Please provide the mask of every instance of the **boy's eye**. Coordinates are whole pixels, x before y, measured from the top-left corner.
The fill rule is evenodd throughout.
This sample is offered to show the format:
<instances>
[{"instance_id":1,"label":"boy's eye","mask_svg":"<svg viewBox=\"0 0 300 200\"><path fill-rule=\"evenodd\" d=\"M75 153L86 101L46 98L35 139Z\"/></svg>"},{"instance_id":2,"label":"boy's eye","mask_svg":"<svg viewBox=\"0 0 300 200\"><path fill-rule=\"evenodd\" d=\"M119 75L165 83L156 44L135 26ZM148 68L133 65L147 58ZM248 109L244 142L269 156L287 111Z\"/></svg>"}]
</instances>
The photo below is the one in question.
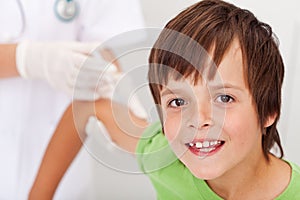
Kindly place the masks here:
<instances>
[{"instance_id":1,"label":"boy's eye","mask_svg":"<svg viewBox=\"0 0 300 200\"><path fill-rule=\"evenodd\" d=\"M217 97L217 101L221 103L230 103L234 100L231 96L227 95L221 95Z\"/></svg>"},{"instance_id":2,"label":"boy's eye","mask_svg":"<svg viewBox=\"0 0 300 200\"><path fill-rule=\"evenodd\" d=\"M186 101L180 98L176 98L176 99L171 100L168 105L171 107L176 107L174 108L179 107L185 105L186 105Z\"/></svg>"}]
</instances>

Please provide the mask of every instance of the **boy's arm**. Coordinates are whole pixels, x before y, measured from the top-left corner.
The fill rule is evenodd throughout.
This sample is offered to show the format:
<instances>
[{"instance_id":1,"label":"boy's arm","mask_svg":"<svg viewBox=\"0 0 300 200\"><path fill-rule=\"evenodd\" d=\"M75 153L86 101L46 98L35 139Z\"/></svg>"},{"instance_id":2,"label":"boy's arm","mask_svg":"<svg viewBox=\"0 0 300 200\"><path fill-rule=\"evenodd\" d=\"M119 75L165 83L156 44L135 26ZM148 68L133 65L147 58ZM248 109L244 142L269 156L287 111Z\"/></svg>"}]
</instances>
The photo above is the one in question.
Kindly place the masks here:
<instances>
[{"instance_id":1,"label":"boy's arm","mask_svg":"<svg viewBox=\"0 0 300 200\"><path fill-rule=\"evenodd\" d=\"M85 133L85 126L90 116L95 115L92 108L94 108L98 119L104 124L113 141L122 148L130 152L134 152L139 138L147 124L145 120L135 117L132 113L128 113L128 107L116 103L112 103L111 100L105 99L100 99L95 104L88 102L75 102L67 108L50 142L46 151L36 178L29 195L29 200L38 199L52 199L56 189L61 179L82 146L82 138L84 141Z\"/></svg>"}]
</instances>

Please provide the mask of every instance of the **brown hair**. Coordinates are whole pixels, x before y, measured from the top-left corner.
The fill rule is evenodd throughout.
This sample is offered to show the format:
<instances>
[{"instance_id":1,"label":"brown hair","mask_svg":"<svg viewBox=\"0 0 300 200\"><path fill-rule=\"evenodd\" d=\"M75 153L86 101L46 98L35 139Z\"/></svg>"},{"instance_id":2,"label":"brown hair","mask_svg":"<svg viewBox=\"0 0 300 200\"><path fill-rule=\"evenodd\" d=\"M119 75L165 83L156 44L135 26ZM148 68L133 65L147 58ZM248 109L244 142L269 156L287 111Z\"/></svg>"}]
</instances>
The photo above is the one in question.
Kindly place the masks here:
<instances>
[{"instance_id":1,"label":"brown hair","mask_svg":"<svg viewBox=\"0 0 300 200\"><path fill-rule=\"evenodd\" d=\"M149 70L148 72L149 84L154 100L157 105L161 104L160 93L163 85L167 83L169 77L175 74L172 70L178 72L182 77L176 75L175 79L190 77L196 82L200 78L201 68L206 59L205 52L213 51L212 59L217 67L219 65L224 55L229 48L234 38L238 38L242 51L246 81L252 95L263 134L262 145L265 157L269 160L268 154L273 146L277 143L281 159L283 156L283 151L276 126L280 116L281 102L281 89L283 81L284 71L284 65L278 48L277 41L270 26L259 21L250 11L239 8L229 3L218 0L204 0L189 7L167 23L164 29L159 36L151 51L149 58ZM263 126L270 116L276 116L274 123L265 129ZM211 70L213 75L217 70ZM162 120L160 109L158 110L159 114Z\"/></svg>"}]
</instances>

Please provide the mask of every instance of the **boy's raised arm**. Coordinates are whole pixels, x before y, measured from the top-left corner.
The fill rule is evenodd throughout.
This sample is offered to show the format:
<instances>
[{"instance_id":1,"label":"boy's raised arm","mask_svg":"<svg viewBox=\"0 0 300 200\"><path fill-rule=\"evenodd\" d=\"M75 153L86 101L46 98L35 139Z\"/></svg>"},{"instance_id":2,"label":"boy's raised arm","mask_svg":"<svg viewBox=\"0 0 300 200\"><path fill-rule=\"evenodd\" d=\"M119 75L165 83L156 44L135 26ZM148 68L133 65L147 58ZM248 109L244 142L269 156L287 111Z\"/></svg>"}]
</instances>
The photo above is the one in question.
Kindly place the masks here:
<instances>
[{"instance_id":1,"label":"boy's raised arm","mask_svg":"<svg viewBox=\"0 0 300 200\"><path fill-rule=\"evenodd\" d=\"M85 127L89 117L96 114L97 118L103 123L114 142L122 148L130 152L134 152L139 138L147 124L145 120L138 118L131 113L126 106L115 103L107 99L100 99L94 103L90 102L75 102L67 108L47 148L35 181L29 195L29 200L40 199L52 199L56 189L61 179L82 146L82 140L86 138Z\"/></svg>"}]
</instances>

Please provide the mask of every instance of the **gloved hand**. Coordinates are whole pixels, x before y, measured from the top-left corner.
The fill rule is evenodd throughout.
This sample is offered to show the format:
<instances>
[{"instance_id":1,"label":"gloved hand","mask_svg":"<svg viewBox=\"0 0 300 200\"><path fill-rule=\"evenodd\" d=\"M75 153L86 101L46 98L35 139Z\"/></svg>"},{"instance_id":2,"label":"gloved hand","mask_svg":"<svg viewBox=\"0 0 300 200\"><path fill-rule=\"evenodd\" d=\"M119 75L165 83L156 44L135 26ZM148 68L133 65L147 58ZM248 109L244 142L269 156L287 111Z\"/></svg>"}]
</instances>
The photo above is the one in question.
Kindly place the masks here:
<instances>
[{"instance_id":1,"label":"gloved hand","mask_svg":"<svg viewBox=\"0 0 300 200\"><path fill-rule=\"evenodd\" d=\"M119 79L119 73L117 67L113 64L105 62L101 62L104 61L98 52L94 52L92 56L87 59L79 71L78 75L76 78L74 88L73 99L88 100L96 100L100 98L107 98L112 99L113 94L117 83Z\"/></svg>"},{"instance_id":2,"label":"gloved hand","mask_svg":"<svg viewBox=\"0 0 300 200\"><path fill-rule=\"evenodd\" d=\"M80 70L76 82L75 89L79 89L79 92L74 91L74 99L92 99L107 98L112 100L126 105L136 116L140 118L147 119L147 114L144 108L140 102L137 96L134 92L134 88L131 79L131 77L124 73L120 72L115 65L110 63L102 66L97 65L100 53L94 52L94 55L86 61ZM81 87L86 88L93 88L92 92L89 90L84 91L80 89ZM87 78L86 74L90 74L89 79L85 80ZM88 73L88 71L92 71L95 73Z\"/></svg>"},{"instance_id":3,"label":"gloved hand","mask_svg":"<svg viewBox=\"0 0 300 200\"><path fill-rule=\"evenodd\" d=\"M41 79L46 81L55 88L64 92L72 97L74 89L77 94L74 98L80 100L93 100L93 95L95 91L95 87L92 86L97 82L93 79L98 79L95 74L99 75L107 64L100 56L94 60L90 54L98 45L95 43L65 42L32 42L26 41L18 44L16 51L16 60L17 68L21 76L28 79ZM93 66L88 66L81 70L82 65L87 59L92 61ZM80 71L80 80L76 81Z\"/></svg>"},{"instance_id":4,"label":"gloved hand","mask_svg":"<svg viewBox=\"0 0 300 200\"><path fill-rule=\"evenodd\" d=\"M102 94L111 95L106 97L112 99L112 100L126 105L129 109L132 112L138 117L143 119L147 119L147 113L145 109L141 103L136 93L135 92L136 87L133 85L132 81L132 77L128 76L124 73L116 71L115 72L111 71L108 71L104 73L104 77L110 78L110 80L109 84L106 84L106 87L102 87L98 86L98 94Z\"/></svg>"},{"instance_id":5,"label":"gloved hand","mask_svg":"<svg viewBox=\"0 0 300 200\"><path fill-rule=\"evenodd\" d=\"M103 135L106 139L107 142L108 140L107 147L108 148L110 148L112 143L114 143L111 138L111 137L108 132L106 128L103 123L94 116L90 116L88 119L88 120L85 127L85 132L87 135L88 136L99 136L99 133L103 134Z\"/></svg>"},{"instance_id":6,"label":"gloved hand","mask_svg":"<svg viewBox=\"0 0 300 200\"><path fill-rule=\"evenodd\" d=\"M125 104L132 113L136 116L142 119L148 119L147 111L140 102L138 97L133 91L133 86L130 77L123 77L127 75L122 73L116 70L107 68L110 69L103 73L103 82L107 82L106 87L102 87L99 84L96 89L96 93L103 94L107 94L106 98L109 98L120 103ZM100 131L106 135L106 129L104 128L102 123L98 120L96 116L92 115L89 119L85 127L86 134L88 135L99 134ZM108 140L110 138L108 134Z\"/></svg>"}]
</instances>

